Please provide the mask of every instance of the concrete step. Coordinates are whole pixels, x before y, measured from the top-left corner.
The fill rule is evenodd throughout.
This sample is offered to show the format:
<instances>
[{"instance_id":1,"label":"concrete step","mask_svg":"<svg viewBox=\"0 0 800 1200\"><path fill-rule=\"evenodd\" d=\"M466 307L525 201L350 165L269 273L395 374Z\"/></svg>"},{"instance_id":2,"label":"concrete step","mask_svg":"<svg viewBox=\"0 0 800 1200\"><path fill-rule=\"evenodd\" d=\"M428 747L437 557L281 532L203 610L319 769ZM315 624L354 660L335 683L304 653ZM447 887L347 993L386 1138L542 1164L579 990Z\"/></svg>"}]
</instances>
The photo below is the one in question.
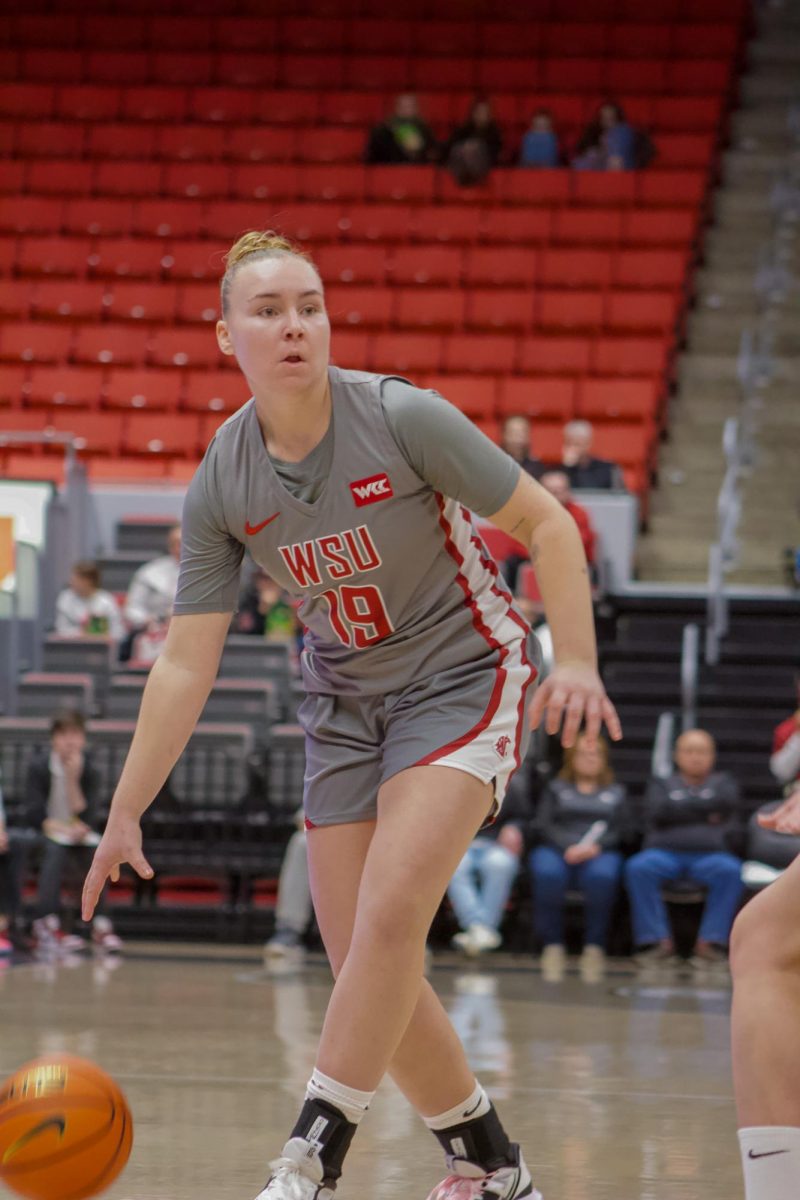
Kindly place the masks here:
<instances>
[{"instance_id":1,"label":"concrete step","mask_svg":"<svg viewBox=\"0 0 800 1200\"><path fill-rule=\"evenodd\" d=\"M754 73L764 69L772 70L775 66L800 67L800 43L795 36L787 37L785 28L755 38L749 45L747 57L750 64L750 70Z\"/></svg>"},{"instance_id":2,"label":"concrete step","mask_svg":"<svg viewBox=\"0 0 800 1200\"><path fill-rule=\"evenodd\" d=\"M768 70L747 75L740 82L740 92L742 103L752 105L764 103L769 104L782 102L786 103L796 101L800 96L800 89L798 85L797 70L793 63L776 63L770 65Z\"/></svg>"},{"instance_id":3,"label":"concrete step","mask_svg":"<svg viewBox=\"0 0 800 1200\"><path fill-rule=\"evenodd\" d=\"M735 355L738 351L743 330L752 324L752 315L748 313L742 314L735 311L720 312L707 310L697 311L690 318L687 328L687 344L689 353L697 352L703 354L726 354Z\"/></svg>"}]
</instances>

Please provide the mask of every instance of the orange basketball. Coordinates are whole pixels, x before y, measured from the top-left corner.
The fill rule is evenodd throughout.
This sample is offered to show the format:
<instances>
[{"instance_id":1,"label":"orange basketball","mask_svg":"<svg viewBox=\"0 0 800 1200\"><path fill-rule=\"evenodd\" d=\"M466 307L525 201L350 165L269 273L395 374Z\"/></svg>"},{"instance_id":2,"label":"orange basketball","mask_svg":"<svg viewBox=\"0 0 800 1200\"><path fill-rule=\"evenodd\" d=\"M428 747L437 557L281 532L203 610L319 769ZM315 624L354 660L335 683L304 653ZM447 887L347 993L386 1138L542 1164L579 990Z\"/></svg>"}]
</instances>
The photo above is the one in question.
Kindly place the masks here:
<instances>
[{"instance_id":1,"label":"orange basketball","mask_svg":"<svg viewBox=\"0 0 800 1200\"><path fill-rule=\"evenodd\" d=\"M132 1119L125 1097L112 1078L91 1062L68 1054L39 1058L26 1064L0 1086L0 1179L9 1188L32 1200L79 1200L96 1195L110 1185L126 1165L132 1145Z\"/></svg>"}]
</instances>

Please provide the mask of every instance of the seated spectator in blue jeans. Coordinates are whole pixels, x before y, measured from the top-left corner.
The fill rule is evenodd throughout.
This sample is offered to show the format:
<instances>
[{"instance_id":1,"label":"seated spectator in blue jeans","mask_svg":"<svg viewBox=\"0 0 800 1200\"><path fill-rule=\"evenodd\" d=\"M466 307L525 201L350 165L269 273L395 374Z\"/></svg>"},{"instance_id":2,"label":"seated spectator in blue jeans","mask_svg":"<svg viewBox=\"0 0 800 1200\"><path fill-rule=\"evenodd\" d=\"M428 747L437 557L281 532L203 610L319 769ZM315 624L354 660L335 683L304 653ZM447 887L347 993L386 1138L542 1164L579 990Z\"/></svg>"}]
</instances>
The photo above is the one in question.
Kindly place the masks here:
<instances>
[{"instance_id":1,"label":"seated spectator in blue jeans","mask_svg":"<svg viewBox=\"0 0 800 1200\"><path fill-rule=\"evenodd\" d=\"M641 964L657 963L674 959L675 948L661 887L666 883L685 879L709 889L691 964L699 967L725 961L730 932L742 896L741 860L730 851L730 841L739 828L739 788L731 774L715 771L716 746L712 737L701 729L685 731L676 742L674 757L676 771L666 779L651 779L645 799L645 833L643 849L626 863L625 880L630 899L635 944Z\"/></svg>"},{"instance_id":2,"label":"seated spectator in blue jeans","mask_svg":"<svg viewBox=\"0 0 800 1200\"><path fill-rule=\"evenodd\" d=\"M621 846L630 823L625 787L615 782L608 755L608 745L602 737L593 746L584 735L579 735L573 746L565 751L563 767L558 777L547 785L540 799L536 823L538 844L528 857L534 901L534 921L537 938L543 946L542 969L544 977L552 982L561 978L567 961L564 946L564 913L566 893L570 889L580 890L585 896L585 943L580 965L584 977L602 974L608 928L623 876Z\"/></svg>"},{"instance_id":3,"label":"seated spectator in blue jeans","mask_svg":"<svg viewBox=\"0 0 800 1200\"><path fill-rule=\"evenodd\" d=\"M84 938L77 935L62 935L60 923L60 898L62 878L68 862L76 859L83 875L88 871L99 836L92 827L98 795L100 779L86 746L85 721L78 711L64 710L55 714L51 724L51 744L49 752L33 757L28 770L26 791L27 823L42 832L43 853L39 874L36 918L33 927L37 950L44 954L83 949L87 944ZM96 915L91 928L91 940L96 950L117 951L121 945L106 915Z\"/></svg>"},{"instance_id":4,"label":"seated spectator in blue jeans","mask_svg":"<svg viewBox=\"0 0 800 1200\"><path fill-rule=\"evenodd\" d=\"M522 140L518 165L527 168L555 168L559 166L561 155L558 136L554 128L551 113L546 108L540 108L534 112L531 123Z\"/></svg>"},{"instance_id":5,"label":"seated spectator in blue jeans","mask_svg":"<svg viewBox=\"0 0 800 1200\"><path fill-rule=\"evenodd\" d=\"M620 170L633 169L636 165L636 132L626 119L623 109L616 103L608 101L599 108L597 115L586 127L578 142L576 155L572 164L576 169L591 170Z\"/></svg>"},{"instance_id":6,"label":"seated spectator in blue jeans","mask_svg":"<svg viewBox=\"0 0 800 1200\"><path fill-rule=\"evenodd\" d=\"M503 943L499 929L524 848L524 830L529 820L529 807L526 788L516 788L512 785L508 790L498 818L493 824L479 831L452 877L447 893L461 929L452 940L453 945L471 957L476 957L485 951L496 949Z\"/></svg>"}]
</instances>

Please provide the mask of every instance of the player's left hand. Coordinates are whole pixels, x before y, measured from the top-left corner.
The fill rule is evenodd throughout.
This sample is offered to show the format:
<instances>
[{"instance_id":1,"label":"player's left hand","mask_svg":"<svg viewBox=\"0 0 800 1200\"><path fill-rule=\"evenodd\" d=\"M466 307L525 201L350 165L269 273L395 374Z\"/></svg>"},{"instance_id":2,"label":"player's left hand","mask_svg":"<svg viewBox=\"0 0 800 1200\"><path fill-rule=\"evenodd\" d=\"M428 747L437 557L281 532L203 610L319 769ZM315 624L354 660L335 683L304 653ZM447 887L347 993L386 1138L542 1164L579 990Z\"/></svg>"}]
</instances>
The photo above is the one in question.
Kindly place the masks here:
<instances>
[{"instance_id":1,"label":"player's left hand","mask_svg":"<svg viewBox=\"0 0 800 1200\"><path fill-rule=\"evenodd\" d=\"M758 814L758 822L762 827L781 833L800 835L800 789L796 789L787 800L776 809L771 812Z\"/></svg>"},{"instance_id":2,"label":"player's left hand","mask_svg":"<svg viewBox=\"0 0 800 1200\"><path fill-rule=\"evenodd\" d=\"M582 722L590 744L595 742L604 722L612 740L617 741L622 738L621 724L615 708L606 693L605 688L596 669L581 663L562 663L557 665L536 691L530 710L530 727L535 730L546 715L545 729L549 735L555 735L562 724L561 743L564 748L572 747Z\"/></svg>"}]
</instances>

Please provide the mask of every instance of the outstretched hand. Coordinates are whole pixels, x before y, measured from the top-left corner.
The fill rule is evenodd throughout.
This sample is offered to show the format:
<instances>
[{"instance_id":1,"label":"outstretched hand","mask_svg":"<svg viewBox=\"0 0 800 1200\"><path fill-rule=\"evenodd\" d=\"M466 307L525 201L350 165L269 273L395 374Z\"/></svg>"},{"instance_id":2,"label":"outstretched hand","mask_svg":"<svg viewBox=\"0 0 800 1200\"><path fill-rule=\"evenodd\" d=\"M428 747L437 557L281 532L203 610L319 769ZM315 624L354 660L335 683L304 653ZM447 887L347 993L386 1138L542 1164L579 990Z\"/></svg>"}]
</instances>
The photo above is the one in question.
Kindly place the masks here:
<instances>
[{"instance_id":1,"label":"outstretched hand","mask_svg":"<svg viewBox=\"0 0 800 1200\"><path fill-rule=\"evenodd\" d=\"M561 743L564 748L572 747L583 721L585 728L585 734L590 743L596 741L604 722L613 741L622 739L621 724L615 708L607 694L597 671L582 663L564 663L555 667L536 692L530 710L530 728L537 729L544 716L546 733L555 735L562 724Z\"/></svg>"},{"instance_id":2,"label":"outstretched hand","mask_svg":"<svg viewBox=\"0 0 800 1200\"><path fill-rule=\"evenodd\" d=\"M120 865L128 862L142 879L153 878L153 870L144 856L142 849L142 832L138 820L126 817L110 818L103 836L95 852L92 863L84 884L82 899L82 917L85 922L91 919L103 888L108 879L116 883L120 876Z\"/></svg>"},{"instance_id":3,"label":"outstretched hand","mask_svg":"<svg viewBox=\"0 0 800 1200\"><path fill-rule=\"evenodd\" d=\"M771 812L758 814L758 823L764 828L787 834L800 834L800 788L798 788L777 808Z\"/></svg>"}]
</instances>

